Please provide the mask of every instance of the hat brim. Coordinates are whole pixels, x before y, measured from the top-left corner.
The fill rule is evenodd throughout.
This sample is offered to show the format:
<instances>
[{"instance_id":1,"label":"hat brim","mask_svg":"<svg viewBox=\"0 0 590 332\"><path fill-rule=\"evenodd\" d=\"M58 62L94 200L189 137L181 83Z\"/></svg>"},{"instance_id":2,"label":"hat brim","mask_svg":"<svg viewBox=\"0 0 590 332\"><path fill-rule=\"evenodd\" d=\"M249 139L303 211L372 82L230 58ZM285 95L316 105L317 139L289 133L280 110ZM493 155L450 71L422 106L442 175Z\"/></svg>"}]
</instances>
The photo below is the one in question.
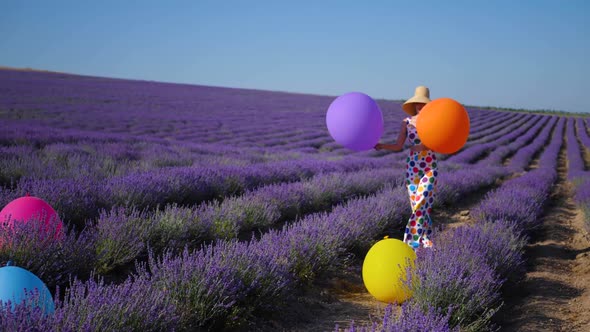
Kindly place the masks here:
<instances>
[{"instance_id":1,"label":"hat brim","mask_svg":"<svg viewBox=\"0 0 590 332\"><path fill-rule=\"evenodd\" d=\"M421 103L426 104L432 101L428 98L424 96L414 96L406 101L402 106L402 109L407 113L412 116L416 114L415 108L414 105L416 103Z\"/></svg>"}]
</instances>

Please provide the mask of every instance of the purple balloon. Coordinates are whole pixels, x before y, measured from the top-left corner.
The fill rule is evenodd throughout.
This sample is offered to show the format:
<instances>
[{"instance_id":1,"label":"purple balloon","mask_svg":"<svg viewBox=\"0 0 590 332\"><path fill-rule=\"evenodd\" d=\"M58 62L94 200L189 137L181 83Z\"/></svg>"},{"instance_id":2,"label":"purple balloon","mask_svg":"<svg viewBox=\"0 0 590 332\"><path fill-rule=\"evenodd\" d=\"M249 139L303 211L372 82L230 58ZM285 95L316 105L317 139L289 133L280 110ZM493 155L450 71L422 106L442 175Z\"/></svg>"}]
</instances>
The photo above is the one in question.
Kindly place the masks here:
<instances>
[{"instance_id":1,"label":"purple balloon","mask_svg":"<svg viewBox=\"0 0 590 332\"><path fill-rule=\"evenodd\" d=\"M326 123L331 137L338 143L349 149L357 151L364 151L372 149L379 141L383 133L383 117L380 108L372 98L365 94L357 92L351 92L336 98L331 104L328 109L326 117Z\"/></svg>"}]
</instances>

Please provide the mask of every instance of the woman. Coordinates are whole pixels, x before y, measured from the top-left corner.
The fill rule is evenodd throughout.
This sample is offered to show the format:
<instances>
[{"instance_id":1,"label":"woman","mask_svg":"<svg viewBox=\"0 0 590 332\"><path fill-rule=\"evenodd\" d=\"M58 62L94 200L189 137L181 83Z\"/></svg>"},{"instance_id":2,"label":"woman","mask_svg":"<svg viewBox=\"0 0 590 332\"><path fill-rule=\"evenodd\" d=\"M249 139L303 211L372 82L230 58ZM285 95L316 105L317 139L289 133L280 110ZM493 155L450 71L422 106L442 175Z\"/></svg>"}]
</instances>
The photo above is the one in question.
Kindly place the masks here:
<instances>
[{"instance_id":1,"label":"woman","mask_svg":"<svg viewBox=\"0 0 590 332\"><path fill-rule=\"evenodd\" d=\"M406 184L412 208L412 213L406 227L403 241L415 249L421 245L425 248L431 248L433 244L430 238L432 231L432 221L430 217L431 210L434 200L434 192L437 184L438 168L436 156L434 152L423 145L418 136L416 128L416 118L425 104L431 101L429 97L429 89L424 86L420 86L415 89L415 95L404 103L402 109L411 116L403 120L396 144L377 144L374 148L378 150L402 151L406 138L411 145L407 160Z\"/></svg>"}]
</instances>

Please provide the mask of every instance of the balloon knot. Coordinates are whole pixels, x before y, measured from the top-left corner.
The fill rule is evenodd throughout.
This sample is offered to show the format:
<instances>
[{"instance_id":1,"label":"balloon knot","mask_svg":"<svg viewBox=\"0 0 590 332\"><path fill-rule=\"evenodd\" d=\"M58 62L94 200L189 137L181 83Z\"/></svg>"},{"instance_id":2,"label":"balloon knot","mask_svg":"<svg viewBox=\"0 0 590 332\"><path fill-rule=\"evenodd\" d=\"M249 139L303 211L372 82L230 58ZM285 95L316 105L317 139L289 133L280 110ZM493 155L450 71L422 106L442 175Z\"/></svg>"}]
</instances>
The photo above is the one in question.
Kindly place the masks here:
<instances>
[{"instance_id":1,"label":"balloon knot","mask_svg":"<svg viewBox=\"0 0 590 332\"><path fill-rule=\"evenodd\" d=\"M28 191L26 194L26 197L30 197L30 195Z\"/></svg>"},{"instance_id":2,"label":"balloon knot","mask_svg":"<svg viewBox=\"0 0 590 332\"><path fill-rule=\"evenodd\" d=\"M10 260L6 263L6 266L14 266L14 262Z\"/></svg>"},{"instance_id":3,"label":"balloon knot","mask_svg":"<svg viewBox=\"0 0 590 332\"><path fill-rule=\"evenodd\" d=\"M385 235L384 238L385 239L389 238L389 236L387 235Z\"/></svg>"}]
</instances>

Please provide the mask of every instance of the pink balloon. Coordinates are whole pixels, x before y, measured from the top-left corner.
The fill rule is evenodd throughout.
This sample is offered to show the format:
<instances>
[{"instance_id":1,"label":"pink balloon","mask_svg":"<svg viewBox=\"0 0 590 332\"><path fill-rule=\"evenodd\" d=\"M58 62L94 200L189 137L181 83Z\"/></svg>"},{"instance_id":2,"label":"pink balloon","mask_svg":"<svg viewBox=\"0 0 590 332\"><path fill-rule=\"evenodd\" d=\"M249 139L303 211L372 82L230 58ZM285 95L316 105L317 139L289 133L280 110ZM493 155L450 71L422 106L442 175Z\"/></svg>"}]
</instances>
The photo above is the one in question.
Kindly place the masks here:
<instances>
[{"instance_id":1,"label":"pink balloon","mask_svg":"<svg viewBox=\"0 0 590 332\"><path fill-rule=\"evenodd\" d=\"M47 232L55 226L56 232L53 239L58 239L63 236L62 232L63 223L59 218L55 210L45 201L37 197L30 196L26 196L14 200L5 206L0 212L0 225L4 228L12 229L16 223L26 223L35 218L43 218L40 220L45 227L45 232ZM52 223L58 223L55 225Z\"/></svg>"}]
</instances>

